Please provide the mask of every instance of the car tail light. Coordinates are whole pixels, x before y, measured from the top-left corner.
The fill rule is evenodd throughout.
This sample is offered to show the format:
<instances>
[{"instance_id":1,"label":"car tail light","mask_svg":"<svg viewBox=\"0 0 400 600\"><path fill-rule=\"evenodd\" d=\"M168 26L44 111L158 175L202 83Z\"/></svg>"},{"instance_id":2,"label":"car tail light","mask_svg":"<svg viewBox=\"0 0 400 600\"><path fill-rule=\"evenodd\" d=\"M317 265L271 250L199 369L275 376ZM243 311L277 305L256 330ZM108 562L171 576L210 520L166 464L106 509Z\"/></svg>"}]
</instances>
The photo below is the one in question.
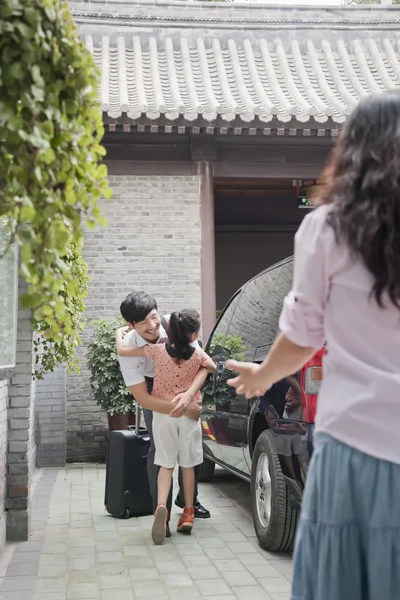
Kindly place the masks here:
<instances>
[{"instance_id":1,"label":"car tail light","mask_svg":"<svg viewBox=\"0 0 400 600\"><path fill-rule=\"evenodd\" d=\"M302 371L302 397L303 419L305 422L314 423L316 414L318 395L320 389L323 376L322 360L325 350L321 349L305 366Z\"/></svg>"}]
</instances>

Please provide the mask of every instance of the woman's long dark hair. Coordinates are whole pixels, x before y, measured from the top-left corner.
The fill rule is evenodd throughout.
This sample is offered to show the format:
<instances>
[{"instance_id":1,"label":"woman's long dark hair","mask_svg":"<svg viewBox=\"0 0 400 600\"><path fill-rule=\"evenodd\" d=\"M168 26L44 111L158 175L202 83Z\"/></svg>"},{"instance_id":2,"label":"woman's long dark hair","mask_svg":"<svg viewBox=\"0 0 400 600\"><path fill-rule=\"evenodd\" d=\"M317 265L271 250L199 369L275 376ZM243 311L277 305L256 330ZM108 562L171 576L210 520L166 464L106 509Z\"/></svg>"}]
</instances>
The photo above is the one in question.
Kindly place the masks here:
<instances>
[{"instance_id":1,"label":"woman's long dark hair","mask_svg":"<svg viewBox=\"0 0 400 600\"><path fill-rule=\"evenodd\" d=\"M190 350L191 337L199 332L201 323L200 322L200 317L197 311L193 309L186 309L180 312L175 312L171 314L169 324L169 339L175 350L176 358L181 359L187 358Z\"/></svg>"},{"instance_id":2,"label":"woman's long dark hair","mask_svg":"<svg viewBox=\"0 0 400 600\"><path fill-rule=\"evenodd\" d=\"M333 205L327 220L335 232L336 239L347 243L353 254L361 258L374 280L372 293L379 305L383 306L383 296L387 294L393 304L400 309L400 92L393 91L369 97L361 101L344 126L322 179L325 191L321 202Z\"/></svg>"}]
</instances>

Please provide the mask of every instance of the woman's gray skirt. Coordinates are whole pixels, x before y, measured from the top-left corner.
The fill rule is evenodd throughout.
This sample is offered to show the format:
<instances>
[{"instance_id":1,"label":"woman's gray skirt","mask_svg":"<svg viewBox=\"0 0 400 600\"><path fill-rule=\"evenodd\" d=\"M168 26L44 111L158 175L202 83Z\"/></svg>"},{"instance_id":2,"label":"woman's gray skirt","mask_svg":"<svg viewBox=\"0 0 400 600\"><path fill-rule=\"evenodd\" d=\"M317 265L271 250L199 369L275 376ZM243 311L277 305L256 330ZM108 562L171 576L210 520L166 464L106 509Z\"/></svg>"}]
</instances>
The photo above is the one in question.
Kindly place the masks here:
<instances>
[{"instance_id":1,"label":"woman's gray skirt","mask_svg":"<svg viewBox=\"0 0 400 600\"><path fill-rule=\"evenodd\" d=\"M373 458L335 440L324 434L319 434L308 474L295 547L292 600L400 600L400 465Z\"/></svg>"}]
</instances>

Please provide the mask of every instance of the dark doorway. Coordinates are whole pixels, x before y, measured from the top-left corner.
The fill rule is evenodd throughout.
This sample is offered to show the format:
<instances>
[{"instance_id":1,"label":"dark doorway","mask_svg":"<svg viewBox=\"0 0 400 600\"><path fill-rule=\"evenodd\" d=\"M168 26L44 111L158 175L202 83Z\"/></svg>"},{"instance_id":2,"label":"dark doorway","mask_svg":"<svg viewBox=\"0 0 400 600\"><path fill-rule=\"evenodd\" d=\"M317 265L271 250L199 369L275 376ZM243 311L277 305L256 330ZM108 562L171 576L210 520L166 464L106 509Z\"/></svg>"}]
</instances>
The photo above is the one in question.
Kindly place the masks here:
<instances>
[{"instance_id":1,"label":"dark doorway","mask_svg":"<svg viewBox=\"0 0 400 600\"><path fill-rule=\"evenodd\" d=\"M298 197L308 185L312 185L314 181L302 181L287 179L222 179L215 182L216 283L217 311L222 310L227 301L241 285L261 271L273 264L293 254L294 235L302 219L307 211L298 208Z\"/></svg>"}]
</instances>

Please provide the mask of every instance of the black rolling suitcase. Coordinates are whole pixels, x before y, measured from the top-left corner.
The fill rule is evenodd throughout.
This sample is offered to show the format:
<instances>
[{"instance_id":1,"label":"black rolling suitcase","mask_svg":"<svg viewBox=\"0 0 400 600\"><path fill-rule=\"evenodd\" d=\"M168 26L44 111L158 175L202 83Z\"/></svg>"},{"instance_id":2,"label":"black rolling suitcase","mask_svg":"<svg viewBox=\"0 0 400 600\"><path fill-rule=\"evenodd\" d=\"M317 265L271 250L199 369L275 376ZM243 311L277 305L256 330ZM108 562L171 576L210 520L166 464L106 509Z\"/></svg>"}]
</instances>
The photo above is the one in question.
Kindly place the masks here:
<instances>
[{"instance_id":1,"label":"black rolling suitcase","mask_svg":"<svg viewBox=\"0 0 400 600\"><path fill-rule=\"evenodd\" d=\"M109 434L108 443L106 474L105 506L108 513L117 518L125 518L151 515L153 510L147 473L146 459L150 444L150 440L147 430L140 427L140 408L136 405L136 426L127 430L114 431Z\"/></svg>"}]
</instances>

